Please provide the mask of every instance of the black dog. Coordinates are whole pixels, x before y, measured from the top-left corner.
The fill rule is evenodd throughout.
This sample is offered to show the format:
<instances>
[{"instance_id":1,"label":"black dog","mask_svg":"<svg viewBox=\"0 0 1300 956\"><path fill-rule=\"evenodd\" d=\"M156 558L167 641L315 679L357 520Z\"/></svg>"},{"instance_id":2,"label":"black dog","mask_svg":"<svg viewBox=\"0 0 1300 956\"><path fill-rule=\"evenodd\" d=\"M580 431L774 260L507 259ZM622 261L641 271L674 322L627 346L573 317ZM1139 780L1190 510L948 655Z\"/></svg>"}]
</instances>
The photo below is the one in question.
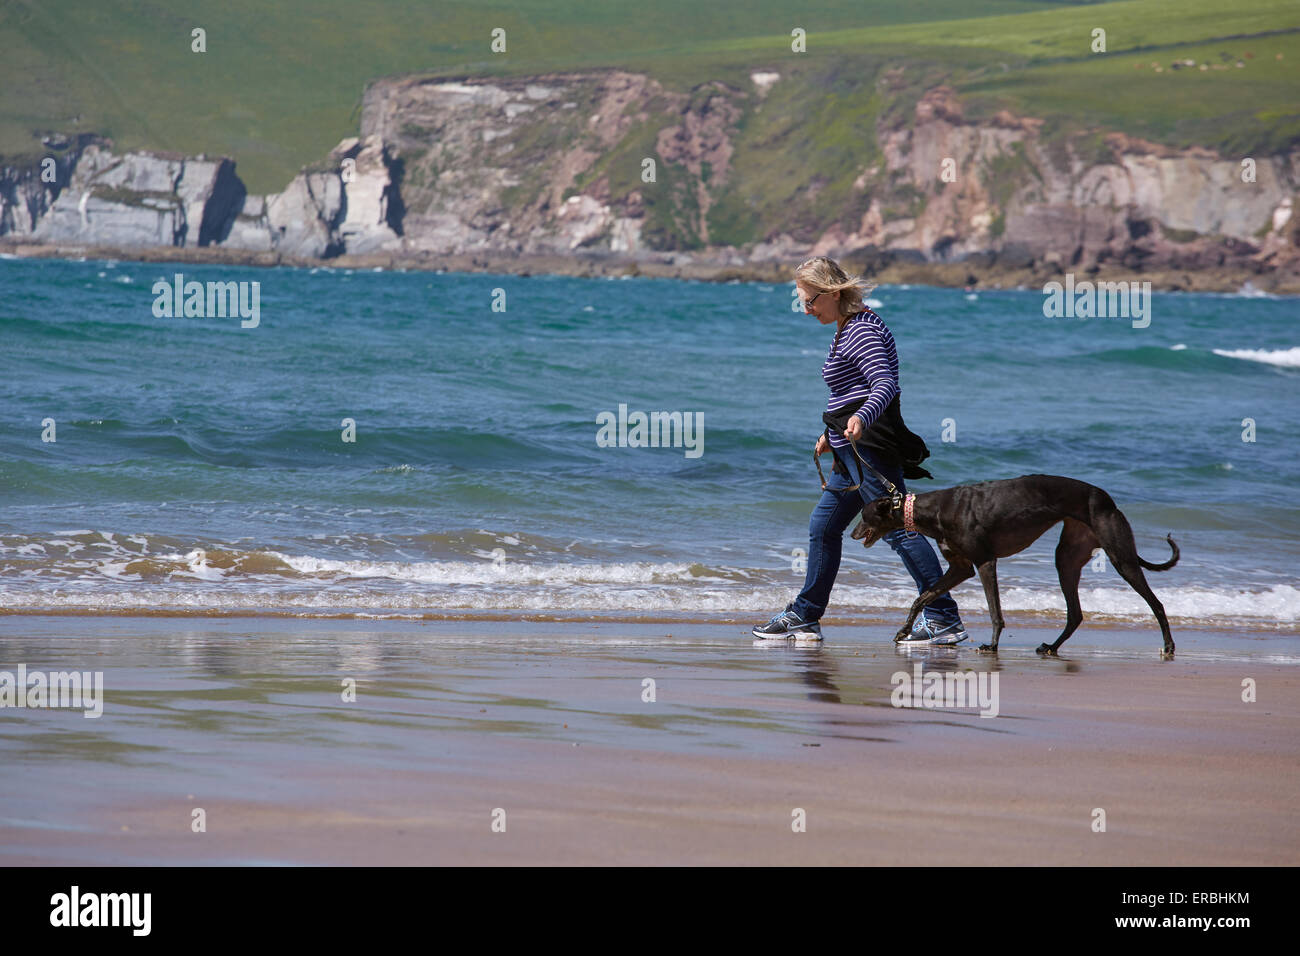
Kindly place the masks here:
<instances>
[{"instance_id":1,"label":"black dog","mask_svg":"<svg viewBox=\"0 0 1300 956\"><path fill-rule=\"evenodd\" d=\"M1172 536L1166 536L1174 556L1164 564L1153 564L1139 557L1130 524L1105 490L1075 479L1040 474L973 484L911 496L913 529L934 539L950 566L934 587L919 595L895 641L906 638L918 613L929 603L977 571L984 586L993 626L992 641L979 650L996 651L1003 624L996 575L996 560L1022 551L1058 522L1065 521L1055 560L1067 607L1067 626L1055 642L1037 647L1039 654L1053 654L1083 621L1078 595L1079 574L1096 548L1102 547L1116 570L1149 604L1161 627L1164 644L1162 656L1173 656L1175 647L1164 610L1147 583L1141 568L1159 572L1174 567L1180 555ZM903 527L907 502L901 497L881 497L866 505L852 535L869 547L884 534Z\"/></svg>"}]
</instances>

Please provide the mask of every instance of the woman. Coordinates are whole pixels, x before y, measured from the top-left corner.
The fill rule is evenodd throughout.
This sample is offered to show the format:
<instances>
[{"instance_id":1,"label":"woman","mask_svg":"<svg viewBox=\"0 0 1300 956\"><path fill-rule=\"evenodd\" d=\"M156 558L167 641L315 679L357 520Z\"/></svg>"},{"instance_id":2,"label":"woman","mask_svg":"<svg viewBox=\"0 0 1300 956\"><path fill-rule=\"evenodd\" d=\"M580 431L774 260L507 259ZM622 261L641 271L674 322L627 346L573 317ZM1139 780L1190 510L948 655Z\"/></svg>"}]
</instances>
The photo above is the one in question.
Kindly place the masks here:
<instances>
[{"instance_id":1,"label":"woman","mask_svg":"<svg viewBox=\"0 0 1300 956\"><path fill-rule=\"evenodd\" d=\"M845 274L838 264L824 256L802 262L794 276L803 309L824 325L835 323L838 328L823 368L823 379L831 390L826 419L843 418L846 409L853 410L840 434L825 431L814 446L817 457L832 452L837 463L811 518L806 580L798 597L781 612L752 632L757 639L821 639L819 620L826 609L841 559L843 533L865 504L888 493L880 479L857 461L853 450L904 493L905 458L897 453L901 434L911 437L899 414L898 362L893 336L878 315L864 306L862 295L873 287ZM969 636L963 627L955 601L946 593L931 603L917 619L905 641L955 645ZM922 535L900 529L883 537L904 562L920 593L937 582L943 572L931 543ZM906 466L912 477L929 475L913 463Z\"/></svg>"}]
</instances>

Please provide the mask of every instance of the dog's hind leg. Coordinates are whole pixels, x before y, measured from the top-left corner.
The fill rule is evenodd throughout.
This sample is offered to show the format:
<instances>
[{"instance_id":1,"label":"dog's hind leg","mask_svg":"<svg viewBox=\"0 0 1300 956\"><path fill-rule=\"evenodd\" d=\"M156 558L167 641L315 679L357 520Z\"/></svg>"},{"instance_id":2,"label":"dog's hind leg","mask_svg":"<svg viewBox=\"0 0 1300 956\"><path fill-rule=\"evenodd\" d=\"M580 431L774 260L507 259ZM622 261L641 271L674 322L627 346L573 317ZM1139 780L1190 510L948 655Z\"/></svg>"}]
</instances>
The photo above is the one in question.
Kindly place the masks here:
<instances>
[{"instance_id":1,"label":"dog's hind leg","mask_svg":"<svg viewBox=\"0 0 1300 956\"><path fill-rule=\"evenodd\" d=\"M924 607L956 585L974 575L975 571L974 565L968 562L958 562L954 561L936 583L920 595L913 604L905 623L895 636L895 643L901 642L910 634L913 623Z\"/></svg>"},{"instance_id":2,"label":"dog's hind leg","mask_svg":"<svg viewBox=\"0 0 1300 956\"><path fill-rule=\"evenodd\" d=\"M1147 602L1160 626L1163 640L1162 657L1172 657L1175 649L1165 611L1161 602L1157 599L1146 580L1140 563L1132 531L1127 518L1116 508L1113 513L1106 515L1094 523L1094 530L1113 565L1126 582Z\"/></svg>"},{"instance_id":3,"label":"dog's hind leg","mask_svg":"<svg viewBox=\"0 0 1300 956\"><path fill-rule=\"evenodd\" d=\"M1156 597L1147 582L1140 566L1133 564L1126 567L1116 565L1116 569L1121 575L1149 605L1160 626L1163 639L1162 657L1173 657L1175 649L1165 611L1162 604Z\"/></svg>"},{"instance_id":4,"label":"dog's hind leg","mask_svg":"<svg viewBox=\"0 0 1300 956\"><path fill-rule=\"evenodd\" d=\"M996 652L1001 632L1004 628L1004 622L1001 611L999 593L996 572L996 559L991 559L978 566L979 576L984 587L987 601L992 621L993 633L990 643L979 647L979 651Z\"/></svg>"},{"instance_id":5,"label":"dog's hind leg","mask_svg":"<svg viewBox=\"0 0 1300 956\"><path fill-rule=\"evenodd\" d=\"M1100 543L1091 529L1084 523L1067 517L1064 523L1055 558L1060 583L1067 607L1067 619L1064 631L1052 645L1042 644L1037 648L1037 653L1054 655L1062 644L1067 640L1082 622L1082 613L1078 593L1078 587L1082 569Z\"/></svg>"}]
</instances>

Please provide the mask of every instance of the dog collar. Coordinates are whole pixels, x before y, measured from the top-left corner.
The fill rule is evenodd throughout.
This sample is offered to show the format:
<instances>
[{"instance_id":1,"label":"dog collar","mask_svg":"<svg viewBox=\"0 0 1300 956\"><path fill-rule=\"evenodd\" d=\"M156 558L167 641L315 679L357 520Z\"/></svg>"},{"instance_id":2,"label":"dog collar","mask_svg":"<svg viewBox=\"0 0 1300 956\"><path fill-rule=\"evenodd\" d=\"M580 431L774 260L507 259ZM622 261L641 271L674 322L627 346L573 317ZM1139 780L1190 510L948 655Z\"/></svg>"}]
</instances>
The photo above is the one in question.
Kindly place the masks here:
<instances>
[{"instance_id":1,"label":"dog collar","mask_svg":"<svg viewBox=\"0 0 1300 956\"><path fill-rule=\"evenodd\" d=\"M904 498L903 509L903 525L905 530L909 532L917 532L913 519L914 515L914 508L915 494L909 494Z\"/></svg>"}]
</instances>

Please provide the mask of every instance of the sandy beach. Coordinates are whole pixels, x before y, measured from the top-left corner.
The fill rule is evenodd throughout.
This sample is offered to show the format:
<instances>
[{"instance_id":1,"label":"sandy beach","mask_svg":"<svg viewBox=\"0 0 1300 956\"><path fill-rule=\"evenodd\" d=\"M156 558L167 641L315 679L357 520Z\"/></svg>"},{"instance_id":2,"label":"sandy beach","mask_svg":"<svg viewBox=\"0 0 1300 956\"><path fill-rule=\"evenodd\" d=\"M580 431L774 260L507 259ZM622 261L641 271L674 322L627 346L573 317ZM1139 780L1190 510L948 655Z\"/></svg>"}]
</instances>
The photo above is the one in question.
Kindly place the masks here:
<instances>
[{"instance_id":1,"label":"sandy beach","mask_svg":"<svg viewBox=\"0 0 1300 956\"><path fill-rule=\"evenodd\" d=\"M627 918L635 896L660 930L660 868L855 867L855 936L960 934L911 910L975 905L977 934L1077 942L1089 931L1281 928L1281 877L1300 863L1300 220L1300 2L939 0L921 3L436 4L414 0L153 4L0 1L0 858L20 931L146 937L258 939L403 928L438 907L476 924L458 895L529 925L524 900L555 913L530 868L567 867L555 895ZM742 906L782 891L816 914L825 882L772 886L761 871L731 882ZM587 892L566 877L651 866L654 885ZM676 896L720 901L712 870L704 894L669 873ZM456 880L407 867L476 867Z\"/></svg>"},{"instance_id":2,"label":"sandy beach","mask_svg":"<svg viewBox=\"0 0 1300 956\"><path fill-rule=\"evenodd\" d=\"M886 625L828 627L823 648L753 647L738 621L687 625L658 622L402 621L12 616L0 619L3 669L103 671L103 715L91 720L69 709L3 709L0 736L8 770L0 784L0 862L6 865L447 864L1288 865L1300 860L1300 828L1291 805L1300 783L1300 638L1182 627L1175 661L1159 661L1154 636L1136 628L1083 628L1054 661L1032 653L1049 629L1012 623L996 661L971 647L896 650ZM916 674L974 671L997 679L994 718L972 707L893 707L894 674ZM1245 678L1254 679L1257 701L1241 700ZM341 699L348 679L355 680L356 701Z\"/></svg>"}]
</instances>

